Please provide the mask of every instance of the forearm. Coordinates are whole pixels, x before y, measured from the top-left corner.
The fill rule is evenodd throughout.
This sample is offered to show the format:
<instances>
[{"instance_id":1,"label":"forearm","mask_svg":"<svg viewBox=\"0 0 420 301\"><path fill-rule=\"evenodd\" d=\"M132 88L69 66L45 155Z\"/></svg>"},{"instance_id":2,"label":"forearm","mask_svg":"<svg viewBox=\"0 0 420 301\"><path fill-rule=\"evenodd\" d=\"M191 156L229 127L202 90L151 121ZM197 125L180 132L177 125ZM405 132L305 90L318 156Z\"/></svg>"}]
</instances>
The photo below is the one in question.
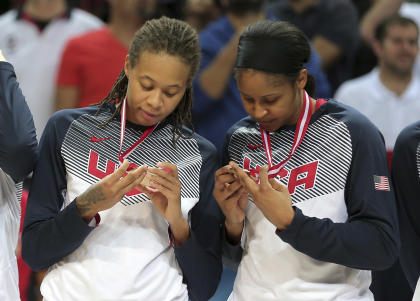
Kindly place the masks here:
<instances>
[{"instance_id":1,"label":"forearm","mask_svg":"<svg viewBox=\"0 0 420 301\"><path fill-rule=\"evenodd\" d=\"M226 229L222 230L222 240L223 240L222 244L223 264L227 266L233 270L236 270L242 258L243 249L242 248L241 243L242 233L244 229L244 227L242 227L241 235L237 241L234 241L230 239L232 238L228 238L228 234ZM225 226L226 228L226 223Z\"/></svg>"},{"instance_id":2,"label":"forearm","mask_svg":"<svg viewBox=\"0 0 420 301\"><path fill-rule=\"evenodd\" d=\"M230 223L227 221L225 221L225 231L226 239L230 244L235 245L239 244L241 239L242 233L244 228L244 224L243 222L239 223Z\"/></svg>"},{"instance_id":3,"label":"forearm","mask_svg":"<svg viewBox=\"0 0 420 301\"><path fill-rule=\"evenodd\" d=\"M78 248L93 228L89 226L81 217L77 210L74 201L63 210L53 217L47 217L40 219L31 214L31 209L28 210L25 219L25 224L22 236L22 256L26 263L34 270L40 270L50 266L57 262Z\"/></svg>"},{"instance_id":4,"label":"forearm","mask_svg":"<svg viewBox=\"0 0 420 301\"><path fill-rule=\"evenodd\" d=\"M321 66L323 70L327 69L331 66L339 59L342 54L342 52L339 46L338 45L323 37L318 35L313 38L312 43L315 50L319 55L321 59Z\"/></svg>"},{"instance_id":5,"label":"forearm","mask_svg":"<svg viewBox=\"0 0 420 301\"><path fill-rule=\"evenodd\" d=\"M183 272L184 280L188 287L189 295L191 300L208 300L214 293L220 280L222 269L220 242L220 233L218 227L214 227L215 233L212 233L214 241L206 247L199 242L194 231L192 231L188 240L180 247L175 249L176 258ZM213 240L211 236L207 239Z\"/></svg>"},{"instance_id":6,"label":"forearm","mask_svg":"<svg viewBox=\"0 0 420 301\"><path fill-rule=\"evenodd\" d=\"M328 219L321 219L304 216L300 210L296 209L295 217L290 226L285 230L277 233L280 238L291 245L297 250L318 260L344 265L353 268L361 269L378 270L385 269L393 264L398 255L399 249L399 243L392 234L396 230L390 228L391 226L384 221L376 220L358 220L353 222L339 223L335 223Z\"/></svg>"},{"instance_id":7,"label":"forearm","mask_svg":"<svg viewBox=\"0 0 420 301\"><path fill-rule=\"evenodd\" d=\"M216 58L204 69L202 71L199 76L198 81L201 87L206 94L215 100L220 99L223 95L228 84L229 80L232 75L233 68L236 58L236 50L238 42L238 38L235 36L222 50Z\"/></svg>"},{"instance_id":8,"label":"forearm","mask_svg":"<svg viewBox=\"0 0 420 301\"><path fill-rule=\"evenodd\" d=\"M181 219L180 219L175 222L170 223L170 228L174 241L175 246L179 247L186 243L190 237L191 233L190 232L190 228L188 222L183 218Z\"/></svg>"},{"instance_id":9,"label":"forearm","mask_svg":"<svg viewBox=\"0 0 420 301\"><path fill-rule=\"evenodd\" d=\"M370 44L374 41L374 33L375 29L380 22L386 18L398 12L399 9L404 1L405 0L377 0L370 9L364 16L360 22L360 29L361 35L364 40Z\"/></svg>"}]
</instances>

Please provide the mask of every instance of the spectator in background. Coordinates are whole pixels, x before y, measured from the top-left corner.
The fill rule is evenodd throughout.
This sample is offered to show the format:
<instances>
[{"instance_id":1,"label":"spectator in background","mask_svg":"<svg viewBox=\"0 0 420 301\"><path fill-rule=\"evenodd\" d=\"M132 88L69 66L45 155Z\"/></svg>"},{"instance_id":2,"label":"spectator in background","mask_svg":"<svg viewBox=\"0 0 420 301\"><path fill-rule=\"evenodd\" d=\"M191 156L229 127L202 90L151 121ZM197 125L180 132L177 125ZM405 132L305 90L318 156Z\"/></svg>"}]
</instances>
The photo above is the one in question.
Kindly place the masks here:
<instances>
[{"instance_id":1,"label":"spectator in background","mask_svg":"<svg viewBox=\"0 0 420 301\"><path fill-rule=\"evenodd\" d=\"M374 51L378 58L378 66L369 73L361 77L347 81L340 86L335 95L335 99L356 108L365 115L377 126L384 136L386 147L390 158L397 136L404 127L418 119L420 115L420 103L418 99L420 92L420 79L413 76L413 70L418 48L418 28L415 22L407 18L397 16L385 19L376 29L376 40L373 44Z\"/></svg>"},{"instance_id":2,"label":"spectator in background","mask_svg":"<svg viewBox=\"0 0 420 301\"><path fill-rule=\"evenodd\" d=\"M417 121L404 129L397 138L392 159L392 178L396 194L399 218L401 241L400 262L412 292L414 291L420 275L420 258L419 254L420 248L420 221L419 217L420 209L420 202L419 198L420 194L420 121Z\"/></svg>"},{"instance_id":3,"label":"spectator in background","mask_svg":"<svg viewBox=\"0 0 420 301\"><path fill-rule=\"evenodd\" d=\"M350 78L354 61L354 56L357 49L359 40L357 11L352 3L347 0L280 0L272 3L269 7L274 15L281 20L290 22L298 27L308 36L311 41L313 46L321 58L322 67L327 73L328 77L334 92L343 81Z\"/></svg>"},{"instance_id":4,"label":"spectator in background","mask_svg":"<svg viewBox=\"0 0 420 301\"><path fill-rule=\"evenodd\" d=\"M56 71L63 47L70 37L98 28L103 24L98 18L77 8L70 8L65 0L26 0L21 9L12 10L0 16L0 47L10 62L14 65L16 73L27 102L34 116L36 131L41 134L48 119L54 111L54 98Z\"/></svg>"},{"instance_id":5,"label":"spectator in background","mask_svg":"<svg viewBox=\"0 0 420 301\"><path fill-rule=\"evenodd\" d=\"M185 21L194 27L197 31L201 31L204 28L211 22L216 20L220 15L220 7L216 4L215 0L186 0L185 7Z\"/></svg>"},{"instance_id":6,"label":"spectator in background","mask_svg":"<svg viewBox=\"0 0 420 301\"><path fill-rule=\"evenodd\" d=\"M358 78L345 82L337 91L334 99L354 107L365 115L377 126L384 136L389 162L390 162L396 139L401 130L408 125L419 119L420 113L420 104L419 100L420 90L420 79L413 76L415 61L418 51L418 28L415 22L410 19L399 16L395 16L386 19L379 24L375 33L376 40L373 44L373 48L378 58L378 66L369 73ZM397 262L392 268L386 271L373 273L372 290L378 300L411 300L412 295L409 291L407 283L401 270L400 264Z\"/></svg>"},{"instance_id":7,"label":"spectator in background","mask_svg":"<svg viewBox=\"0 0 420 301\"><path fill-rule=\"evenodd\" d=\"M63 52L57 78L56 103L56 110L80 107L84 107L102 100L111 88L122 69L129 45L135 33L144 22L156 15L156 0L109 0L110 8L110 21L108 25L100 29L75 37L68 42Z\"/></svg>"},{"instance_id":8,"label":"spectator in background","mask_svg":"<svg viewBox=\"0 0 420 301\"><path fill-rule=\"evenodd\" d=\"M383 20L388 18L396 14L405 0L371 0L372 5L360 21L360 27L361 38L373 47L376 41L375 36L375 31L377 27ZM360 1L353 0L353 2L367 2L364 0L358 0Z\"/></svg>"},{"instance_id":9,"label":"spectator in background","mask_svg":"<svg viewBox=\"0 0 420 301\"><path fill-rule=\"evenodd\" d=\"M243 107L233 74L233 69L236 56L239 35L246 26L259 20L276 18L264 10L265 0L222 0L221 5L226 14L211 24L200 33L200 44L202 51L202 58L199 72L193 83L194 89L193 121L197 132L211 141L219 150L222 146L223 135L235 122L247 115ZM319 88L316 95L323 97L329 97L330 88L325 75L321 72L319 58L313 50L310 59L306 66L309 72L313 74Z\"/></svg>"},{"instance_id":10,"label":"spectator in background","mask_svg":"<svg viewBox=\"0 0 420 301\"><path fill-rule=\"evenodd\" d=\"M18 236L20 221L20 200L22 189L22 182L25 176L31 172L35 165L37 156L37 146L36 133L31 113L26 103L22 92L19 88L12 65L6 62L1 50L0 51L0 196L0 300L20 300L20 296L18 286L18 271L16 260L15 252L18 242Z\"/></svg>"},{"instance_id":11,"label":"spectator in background","mask_svg":"<svg viewBox=\"0 0 420 301\"><path fill-rule=\"evenodd\" d=\"M359 22L359 28L361 39L358 49L355 55L355 61L353 66L352 79L363 75L371 71L377 64L377 58L372 48L375 40L374 33L377 25L385 19L397 13L401 5L404 0L352 0L358 11L360 21Z\"/></svg>"}]
</instances>

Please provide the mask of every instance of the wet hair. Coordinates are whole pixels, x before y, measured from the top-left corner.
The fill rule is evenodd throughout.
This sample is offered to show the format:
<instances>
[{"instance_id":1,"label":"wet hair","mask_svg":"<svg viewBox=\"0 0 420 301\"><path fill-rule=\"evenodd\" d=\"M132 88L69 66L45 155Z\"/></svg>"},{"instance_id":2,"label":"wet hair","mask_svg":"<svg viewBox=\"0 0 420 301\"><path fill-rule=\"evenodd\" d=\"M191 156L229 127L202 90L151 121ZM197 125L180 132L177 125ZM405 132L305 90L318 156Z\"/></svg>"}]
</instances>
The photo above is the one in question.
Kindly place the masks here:
<instances>
[{"instance_id":1,"label":"wet hair","mask_svg":"<svg viewBox=\"0 0 420 301\"><path fill-rule=\"evenodd\" d=\"M242 70L251 69L265 73L274 85L284 82L284 76L293 86L305 64L309 61L311 50L307 37L296 27L288 22L280 21L263 20L252 24L247 27L240 37L237 60L235 66L235 76L239 78ZM307 81L305 88L309 95L313 96L315 89L315 80L313 76L308 73Z\"/></svg>"},{"instance_id":2,"label":"wet hair","mask_svg":"<svg viewBox=\"0 0 420 301\"><path fill-rule=\"evenodd\" d=\"M376 28L375 33L375 39L381 43L383 42L386 37L389 26L390 27L394 25L398 25L406 27L411 26L415 27L418 33L419 29L417 25L412 19L400 16L401 15L395 15L385 19L381 22L380 22Z\"/></svg>"},{"instance_id":3,"label":"wet hair","mask_svg":"<svg viewBox=\"0 0 420 301\"><path fill-rule=\"evenodd\" d=\"M136 33L130 45L128 55L128 60L131 67L133 67L137 64L142 53L146 51L151 53L160 54L162 53L177 57L191 68L187 84L187 88L180 102L167 119L173 126L173 137L172 141L175 146L180 137L187 138L191 138L192 134L189 136L184 136L182 126L185 125L193 130L191 111L193 102L192 89L192 80L198 70L200 59L200 48L196 31L189 25L185 22L178 20L164 17L147 21ZM107 103L116 103L116 109L114 113L104 124L109 123L112 119L120 114L121 108L121 104L127 94L128 79L123 68L119 76L108 94L98 105L98 109L97 114Z\"/></svg>"}]
</instances>

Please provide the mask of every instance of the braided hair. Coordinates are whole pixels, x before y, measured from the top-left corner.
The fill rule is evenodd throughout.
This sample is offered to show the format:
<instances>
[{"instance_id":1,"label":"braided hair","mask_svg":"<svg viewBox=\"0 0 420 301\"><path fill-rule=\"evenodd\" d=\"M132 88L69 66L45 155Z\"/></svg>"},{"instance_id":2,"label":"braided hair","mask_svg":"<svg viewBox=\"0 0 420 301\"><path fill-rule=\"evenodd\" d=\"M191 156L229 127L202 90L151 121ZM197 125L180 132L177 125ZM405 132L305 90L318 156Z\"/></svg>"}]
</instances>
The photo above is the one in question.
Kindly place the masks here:
<instances>
[{"instance_id":1,"label":"braided hair","mask_svg":"<svg viewBox=\"0 0 420 301\"><path fill-rule=\"evenodd\" d=\"M142 53L146 51L154 54L163 53L177 57L187 65L190 66L190 72L185 93L180 102L174 110L168 117L168 121L174 125L172 131L173 135L172 141L174 146L180 137L187 138L191 138L192 134L189 137L184 135L182 129L183 124L193 130L191 111L193 102L192 87L192 80L198 70L200 59L200 48L196 31L189 25L185 22L167 17L160 18L147 21L136 33L130 45L128 55L128 60L131 67L136 65ZM121 104L127 94L128 79L123 68L112 88L108 94L98 105L97 115L107 103L116 103L116 109L112 116L103 124L105 125L121 113Z\"/></svg>"}]
</instances>

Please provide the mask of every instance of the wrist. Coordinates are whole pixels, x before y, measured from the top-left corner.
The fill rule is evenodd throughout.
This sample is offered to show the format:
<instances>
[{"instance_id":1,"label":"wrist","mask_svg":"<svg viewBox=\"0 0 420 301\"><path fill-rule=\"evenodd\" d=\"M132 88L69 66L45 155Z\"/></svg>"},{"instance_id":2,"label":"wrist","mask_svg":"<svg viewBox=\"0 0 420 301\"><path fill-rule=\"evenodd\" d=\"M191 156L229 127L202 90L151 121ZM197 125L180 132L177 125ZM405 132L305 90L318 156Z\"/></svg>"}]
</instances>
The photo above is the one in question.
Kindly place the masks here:
<instances>
[{"instance_id":1,"label":"wrist","mask_svg":"<svg viewBox=\"0 0 420 301\"><path fill-rule=\"evenodd\" d=\"M290 226L293 221L295 214L295 212L292 206L291 210L283 220L283 222L276 225L277 229L281 231L286 229Z\"/></svg>"},{"instance_id":2,"label":"wrist","mask_svg":"<svg viewBox=\"0 0 420 301\"><path fill-rule=\"evenodd\" d=\"M244 221L237 223L232 223L227 220L225 220L225 224L226 236L227 239L230 244L235 245L239 243L242 235L242 233L244 226Z\"/></svg>"},{"instance_id":3,"label":"wrist","mask_svg":"<svg viewBox=\"0 0 420 301\"><path fill-rule=\"evenodd\" d=\"M189 239L190 235L190 228L188 222L182 216L182 219L179 219L173 222L168 221L170 230L172 234L174 240L174 244L177 248L181 246Z\"/></svg>"},{"instance_id":4,"label":"wrist","mask_svg":"<svg viewBox=\"0 0 420 301\"><path fill-rule=\"evenodd\" d=\"M82 219L88 223L93 219L98 212L97 211L82 205L78 198L76 198L76 208L80 215Z\"/></svg>"}]
</instances>

